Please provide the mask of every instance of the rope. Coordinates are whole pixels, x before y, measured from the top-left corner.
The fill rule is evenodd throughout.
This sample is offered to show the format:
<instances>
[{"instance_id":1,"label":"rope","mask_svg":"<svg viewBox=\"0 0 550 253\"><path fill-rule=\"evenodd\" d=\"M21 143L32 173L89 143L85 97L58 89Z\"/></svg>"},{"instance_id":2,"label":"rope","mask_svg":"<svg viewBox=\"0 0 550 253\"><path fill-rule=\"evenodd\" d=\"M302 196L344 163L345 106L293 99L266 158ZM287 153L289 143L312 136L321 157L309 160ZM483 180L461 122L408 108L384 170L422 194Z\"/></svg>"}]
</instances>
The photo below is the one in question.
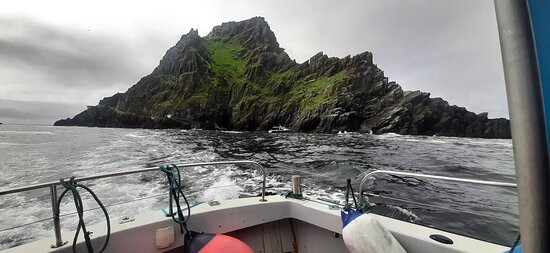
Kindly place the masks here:
<instances>
[{"instance_id":1,"label":"rope","mask_svg":"<svg viewBox=\"0 0 550 253\"><path fill-rule=\"evenodd\" d=\"M77 188L79 187L87 191L94 199L99 205L103 211L106 219L107 225L107 233L105 241L100 251L98 252L103 252L107 246L109 241L110 235L110 220L107 211L101 202L95 194L91 189L81 184L76 183L76 182L72 176L69 181L70 182L66 182L62 179L60 180L65 189L61 194L57 202L56 207L55 217L59 217L60 204L62 200L66 193L70 191L72 193L79 220L78 224L73 241L72 250L76 253L76 245L79 233L81 229L85 240L85 244L88 251L90 253L94 252L90 236L92 232L87 231L83 217L84 210L81 196Z\"/></svg>"},{"instance_id":2,"label":"rope","mask_svg":"<svg viewBox=\"0 0 550 253\"><path fill-rule=\"evenodd\" d=\"M173 220L180 225L180 230L183 235L184 232L190 236L191 236L187 227L187 223L191 214L190 211L191 208L187 199L185 195L182 190L181 181L181 176L179 168L174 164L170 165L161 165L159 169L167 175L169 187L169 213L165 214L169 217L172 217ZM180 198L181 196L184 200L187 207L187 219L184 215L180 205ZM176 205L176 212L174 212L173 207L174 201ZM177 173L173 173L175 169Z\"/></svg>"},{"instance_id":3,"label":"rope","mask_svg":"<svg viewBox=\"0 0 550 253\"><path fill-rule=\"evenodd\" d=\"M358 206L358 205L352 186L351 179L348 178L347 181L346 191L345 198L345 204L346 208L351 208L351 206L349 204L349 197L350 193L351 193L355 207L356 209Z\"/></svg>"},{"instance_id":4,"label":"rope","mask_svg":"<svg viewBox=\"0 0 550 253\"><path fill-rule=\"evenodd\" d=\"M127 204L139 201L153 198L158 197L165 196L165 194L155 194L157 195L145 196L147 197L138 198L128 201L117 202L109 205L103 205L108 209L111 207ZM4 232L10 230L23 227L32 225L43 222L51 221L54 217L49 217L41 219L19 225L14 226L0 229L0 232ZM221 188L239 186L235 184L227 184L229 185L213 186L209 187L209 189L216 189ZM60 213L59 218L74 215L79 213L77 212L61 214ZM83 211L84 213L100 209L102 208L98 206L99 207L90 208ZM194 204L190 204L191 207L193 207L203 203L204 202L195 202Z\"/></svg>"}]
</instances>

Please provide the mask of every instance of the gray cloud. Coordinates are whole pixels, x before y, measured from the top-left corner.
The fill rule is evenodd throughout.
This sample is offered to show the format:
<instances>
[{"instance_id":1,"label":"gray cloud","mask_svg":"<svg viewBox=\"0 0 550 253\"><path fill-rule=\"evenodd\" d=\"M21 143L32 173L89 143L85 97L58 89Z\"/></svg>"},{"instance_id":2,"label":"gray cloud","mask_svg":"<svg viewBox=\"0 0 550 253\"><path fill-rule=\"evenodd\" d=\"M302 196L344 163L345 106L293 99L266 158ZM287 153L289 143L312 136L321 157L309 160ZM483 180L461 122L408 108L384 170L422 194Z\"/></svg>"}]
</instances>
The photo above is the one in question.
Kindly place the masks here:
<instances>
[{"instance_id":1,"label":"gray cloud","mask_svg":"<svg viewBox=\"0 0 550 253\"><path fill-rule=\"evenodd\" d=\"M247 19L253 16L264 16L274 31L282 47L300 63L320 51L337 57L368 51L373 52L375 61L391 80L395 80L406 90L423 90L476 112L488 111L490 117L508 117L495 14L492 0L465 0L457 1L437 0L295 1L291 0L269 1L242 0L229 2L205 0L198 3L173 2L169 9L161 5L133 4L134 11L130 13L111 8L111 2L97 3L96 9L106 10L102 15L89 15L87 8L58 13L66 18L42 15L49 12L34 12L21 7L20 11L0 15L0 99L16 101L48 102L39 106L51 106L70 116L74 108L82 108L88 104L96 104L99 99L127 89L143 76L151 72L167 49L192 27L199 28L200 35L206 35L212 27L226 21ZM11 115L15 118L35 117L18 108L1 106L0 118Z\"/></svg>"},{"instance_id":2,"label":"gray cloud","mask_svg":"<svg viewBox=\"0 0 550 253\"><path fill-rule=\"evenodd\" d=\"M19 109L8 107L10 108L1 108L0 106L0 114L3 118L7 119L11 119L30 118L41 118L44 116L43 115L36 113L32 112L28 112L17 110Z\"/></svg>"},{"instance_id":3,"label":"gray cloud","mask_svg":"<svg viewBox=\"0 0 550 253\"><path fill-rule=\"evenodd\" d=\"M12 38L0 38L0 64L42 76L48 76L49 81L60 87L84 87L88 86L101 87L111 87L115 84L135 79L136 72L150 72L146 69L159 60L152 59L150 55L140 55L134 44L124 37L116 34L104 34L88 30L78 30L46 25L25 17L16 17L0 19L0 30L11 29L17 30L20 35Z\"/></svg>"},{"instance_id":4,"label":"gray cloud","mask_svg":"<svg viewBox=\"0 0 550 253\"><path fill-rule=\"evenodd\" d=\"M52 124L57 120L63 118L71 117L83 110L85 107L77 104L57 103L35 102L19 101L0 99L0 122L10 124L15 124L19 123L28 124Z\"/></svg>"}]
</instances>

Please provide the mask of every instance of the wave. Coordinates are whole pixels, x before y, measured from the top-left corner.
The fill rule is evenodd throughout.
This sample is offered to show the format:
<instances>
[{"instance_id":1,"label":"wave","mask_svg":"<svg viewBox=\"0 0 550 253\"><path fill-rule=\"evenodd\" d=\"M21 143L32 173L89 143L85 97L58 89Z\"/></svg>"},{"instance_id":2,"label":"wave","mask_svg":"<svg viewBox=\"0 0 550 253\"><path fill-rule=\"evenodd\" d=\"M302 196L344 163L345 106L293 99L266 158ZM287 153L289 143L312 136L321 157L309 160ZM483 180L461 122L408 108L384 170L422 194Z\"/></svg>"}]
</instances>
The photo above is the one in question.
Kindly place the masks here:
<instances>
[{"instance_id":1,"label":"wave","mask_svg":"<svg viewBox=\"0 0 550 253\"><path fill-rule=\"evenodd\" d=\"M396 133L386 133L382 134L373 134L368 136L372 136L374 139L383 140L400 140L411 137L412 136L398 134Z\"/></svg>"},{"instance_id":2,"label":"wave","mask_svg":"<svg viewBox=\"0 0 550 253\"><path fill-rule=\"evenodd\" d=\"M388 205L390 206L386 206L391 209L395 209L398 214L398 215L407 217L410 221L418 221L420 218L414 213L410 210L398 206Z\"/></svg>"},{"instance_id":3,"label":"wave","mask_svg":"<svg viewBox=\"0 0 550 253\"><path fill-rule=\"evenodd\" d=\"M394 133L387 133L379 135L373 135L374 138L380 139L397 140L409 142L429 143L434 144L446 144L461 145L484 146L493 146L508 147L512 147L512 143L511 140L491 139L467 138L458 137L436 136L422 136L406 135L402 135Z\"/></svg>"},{"instance_id":4,"label":"wave","mask_svg":"<svg viewBox=\"0 0 550 253\"><path fill-rule=\"evenodd\" d=\"M244 132L240 131L220 131L224 133L237 134L241 134Z\"/></svg>"},{"instance_id":5,"label":"wave","mask_svg":"<svg viewBox=\"0 0 550 253\"><path fill-rule=\"evenodd\" d=\"M404 141L411 142L431 143L436 144L447 144L451 143L451 142L443 140L429 139L422 139L406 138L401 139Z\"/></svg>"},{"instance_id":6,"label":"wave","mask_svg":"<svg viewBox=\"0 0 550 253\"><path fill-rule=\"evenodd\" d=\"M387 217L410 222L419 222L421 219L412 211L402 207L395 205L383 203L372 203L371 207L370 212Z\"/></svg>"},{"instance_id":7,"label":"wave","mask_svg":"<svg viewBox=\"0 0 550 253\"><path fill-rule=\"evenodd\" d=\"M144 138L148 136L139 135L131 133L129 133L125 135L126 137L137 138Z\"/></svg>"},{"instance_id":8,"label":"wave","mask_svg":"<svg viewBox=\"0 0 550 253\"><path fill-rule=\"evenodd\" d=\"M387 138L404 137L404 135L402 135L395 133L383 133L385 134L376 135L372 135L378 138L383 138L381 139Z\"/></svg>"},{"instance_id":9,"label":"wave","mask_svg":"<svg viewBox=\"0 0 550 253\"><path fill-rule=\"evenodd\" d=\"M229 178L229 175L222 175L219 179L206 189L199 198L199 201L206 202L211 200L215 200L219 201L220 200L235 199L239 197L239 193L244 190L240 186L236 185L234 181Z\"/></svg>"},{"instance_id":10,"label":"wave","mask_svg":"<svg viewBox=\"0 0 550 253\"><path fill-rule=\"evenodd\" d=\"M34 143L18 143L4 142L0 142L0 146L30 146L45 145L55 143L57 142L52 142Z\"/></svg>"},{"instance_id":11,"label":"wave","mask_svg":"<svg viewBox=\"0 0 550 253\"><path fill-rule=\"evenodd\" d=\"M17 131L9 130L7 131L0 131L0 134L38 134L51 135L56 134L52 132L34 131Z\"/></svg>"},{"instance_id":12,"label":"wave","mask_svg":"<svg viewBox=\"0 0 550 253\"><path fill-rule=\"evenodd\" d=\"M492 141L488 140L490 141L469 141L465 143L469 144L483 146L487 145L491 145L507 147L513 147L513 145L510 140L510 142L498 142Z\"/></svg>"}]
</instances>

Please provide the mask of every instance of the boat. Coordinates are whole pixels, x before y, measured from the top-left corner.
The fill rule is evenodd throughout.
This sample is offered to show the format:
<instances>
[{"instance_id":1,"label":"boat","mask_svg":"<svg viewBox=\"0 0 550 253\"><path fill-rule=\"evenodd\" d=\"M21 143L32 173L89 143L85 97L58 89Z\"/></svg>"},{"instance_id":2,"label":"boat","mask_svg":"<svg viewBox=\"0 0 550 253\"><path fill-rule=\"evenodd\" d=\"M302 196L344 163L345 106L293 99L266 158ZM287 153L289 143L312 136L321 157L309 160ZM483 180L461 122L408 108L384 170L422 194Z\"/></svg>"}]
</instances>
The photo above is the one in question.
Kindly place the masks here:
<instances>
[{"instance_id":1,"label":"boat","mask_svg":"<svg viewBox=\"0 0 550 253\"><path fill-rule=\"evenodd\" d=\"M320 253L349 252L342 235L342 225L341 212L345 206L310 197L302 194L300 180L293 180L292 191L281 194L266 196L266 171L263 166L253 161L222 161L216 162L181 164L176 166L183 168L202 166L214 166L231 164L240 165L250 165L263 173L262 191L258 196L237 199L190 204L186 211L190 212L186 225L190 230L226 236L246 245L254 252L315 252ZM100 249L109 236L106 252L182 252L186 239L185 234L178 229L180 225L161 211L153 211L130 217L124 217L118 220L111 220L109 229L102 223L87 227L87 231L93 231L89 245L95 249ZM444 231L374 214L367 214L387 230L408 253L423 252L504 252L508 247ZM2 252L73 252L73 242L68 242L67 238L73 238L75 232L61 232L60 213L55 209L58 198L58 189L64 182L54 181L0 192L3 195L49 187L51 195L55 238L40 240L5 250ZM401 172L379 170L364 174L360 188L373 177L384 174L423 178L434 180L444 180L456 182L491 185L501 187L515 187L516 184L416 174ZM162 173L158 168L148 168L70 179L75 182L82 183L92 180L144 173ZM74 243L76 252L87 252L87 243L80 235ZM361 200L365 196L361 190L357 195ZM226 242L225 247L232 247L230 243ZM230 252L245 252L243 251L226 251Z\"/></svg>"},{"instance_id":2,"label":"boat","mask_svg":"<svg viewBox=\"0 0 550 253\"><path fill-rule=\"evenodd\" d=\"M280 125L276 127L274 127L267 132L271 133L285 133L290 132L290 129L282 126Z\"/></svg>"}]
</instances>

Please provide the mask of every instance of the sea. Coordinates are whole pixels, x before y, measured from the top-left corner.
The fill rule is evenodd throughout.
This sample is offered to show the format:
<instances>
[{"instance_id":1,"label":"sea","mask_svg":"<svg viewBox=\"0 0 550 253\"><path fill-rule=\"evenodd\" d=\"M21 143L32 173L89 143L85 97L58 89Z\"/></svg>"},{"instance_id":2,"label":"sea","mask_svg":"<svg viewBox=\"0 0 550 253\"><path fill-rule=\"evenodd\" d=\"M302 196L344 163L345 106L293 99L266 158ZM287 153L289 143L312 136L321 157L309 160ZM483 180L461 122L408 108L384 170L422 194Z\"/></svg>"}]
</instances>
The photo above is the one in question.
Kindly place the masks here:
<instances>
[{"instance_id":1,"label":"sea","mask_svg":"<svg viewBox=\"0 0 550 253\"><path fill-rule=\"evenodd\" d=\"M461 178L515 182L515 175L511 140L398 135L393 133L378 135L353 133L333 134L301 133L282 133L169 129L165 130L42 126L30 125L0 125L0 191L68 178L72 176L81 177L113 172L152 168L167 164L236 160L251 160L262 164L267 170L267 192L279 194L291 190L290 179L292 175L302 175L303 195L342 204L345 197L346 179L351 178L356 191L360 180L365 173L376 170L387 170L422 173ZM372 212L397 219L504 245L511 245L518 234L518 215L517 194L515 189L403 177L381 175L371 182L368 192L378 195L369 197ZM112 220L152 211L161 212L167 205L166 177L160 171L83 182L93 190L106 206ZM38 189L32 191L0 196L0 250L41 239L53 237L52 210L49 189ZM261 191L262 173L256 168L240 165L222 165L187 168L181 170L186 195L192 203L257 196ZM62 230L68 232L76 230L77 218L73 204L68 196L61 204ZM104 222L103 215L89 195L83 193L86 225Z\"/></svg>"}]
</instances>

